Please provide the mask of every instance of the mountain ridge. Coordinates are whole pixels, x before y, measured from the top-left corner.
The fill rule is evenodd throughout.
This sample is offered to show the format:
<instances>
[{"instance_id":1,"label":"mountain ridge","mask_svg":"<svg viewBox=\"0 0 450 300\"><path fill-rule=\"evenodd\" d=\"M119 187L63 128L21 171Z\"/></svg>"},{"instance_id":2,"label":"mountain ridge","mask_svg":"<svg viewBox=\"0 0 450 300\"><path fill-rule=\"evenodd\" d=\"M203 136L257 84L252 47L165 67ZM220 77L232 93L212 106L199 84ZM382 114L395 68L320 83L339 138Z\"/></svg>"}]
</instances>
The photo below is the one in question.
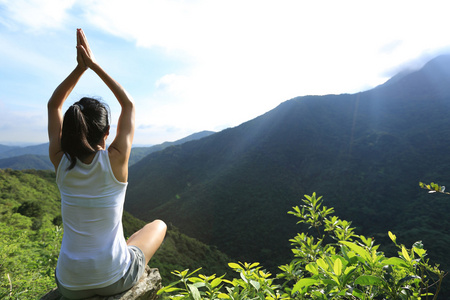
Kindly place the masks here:
<instances>
[{"instance_id":1,"label":"mountain ridge","mask_svg":"<svg viewBox=\"0 0 450 300\"><path fill-rule=\"evenodd\" d=\"M9 168L16 170L38 169L39 170L53 170L54 168L48 156L48 143L22 147L18 146L14 146L0 145L0 168L4 169ZM147 147L132 147L129 164L130 166L149 154L155 152L160 151L168 147L181 144L190 141L202 138L215 133L207 130L195 133L178 140L171 142L164 142L164 143Z\"/></svg>"}]
</instances>

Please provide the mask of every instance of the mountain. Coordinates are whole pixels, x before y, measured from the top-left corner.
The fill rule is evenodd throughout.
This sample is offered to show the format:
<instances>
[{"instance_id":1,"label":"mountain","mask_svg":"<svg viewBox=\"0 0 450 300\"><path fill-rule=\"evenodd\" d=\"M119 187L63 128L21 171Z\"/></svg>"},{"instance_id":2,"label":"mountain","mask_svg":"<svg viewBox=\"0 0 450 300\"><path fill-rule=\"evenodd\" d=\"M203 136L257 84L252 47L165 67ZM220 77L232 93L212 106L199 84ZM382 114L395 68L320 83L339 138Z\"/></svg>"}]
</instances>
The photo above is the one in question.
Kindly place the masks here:
<instances>
[{"instance_id":1,"label":"mountain","mask_svg":"<svg viewBox=\"0 0 450 300\"><path fill-rule=\"evenodd\" d=\"M49 159L48 154L48 143L43 143L45 144L41 144L23 147L17 146L12 146L0 145L0 168L6 169L7 168L18 170L34 169L41 170L53 170L54 168Z\"/></svg>"},{"instance_id":2,"label":"mountain","mask_svg":"<svg viewBox=\"0 0 450 300\"><path fill-rule=\"evenodd\" d=\"M29 169L44 170L54 170L54 167L49 158L48 155L38 155L27 154L23 155L6 158L0 159L0 169L4 169L8 168L16 170L25 170Z\"/></svg>"},{"instance_id":3,"label":"mountain","mask_svg":"<svg viewBox=\"0 0 450 300\"><path fill-rule=\"evenodd\" d=\"M16 146L12 146L4 145L0 144L0 153L6 152L11 150L15 148L20 148Z\"/></svg>"},{"instance_id":4,"label":"mountain","mask_svg":"<svg viewBox=\"0 0 450 300\"><path fill-rule=\"evenodd\" d=\"M54 168L48 156L48 143L24 147L0 145L0 168L4 169L9 168L17 170L35 169L42 170L53 170ZM195 133L186 137L173 142L165 142L161 144L149 147L138 147L132 148L129 164L131 165L137 162L148 154L165 149L166 148L174 145L178 145L186 142L203 138L214 133L211 131L203 131L201 132Z\"/></svg>"},{"instance_id":5,"label":"mountain","mask_svg":"<svg viewBox=\"0 0 450 300\"><path fill-rule=\"evenodd\" d=\"M149 147L134 147L131 152L129 164L130 166L134 164L140 160L144 157L154 152L160 151L170 146L178 145L190 141L200 139L204 137L209 136L215 132L209 131L200 131L202 132L195 133L184 138L177 140L173 142L167 142Z\"/></svg>"},{"instance_id":6,"label":"mountain","mask_svg":"<svg viewBox=\"0 0 450 300\"><path fill-rule=\"evenodd\" d=\"M44 144L35 145L23 147L14 146L10 146L0 145L0 159L30 154L37 155L47 155L48 157L48 143L44 143Z\"/></svg>"},{"instance_id":7,"label":"mountain","mask_svg":"<svg viewBox=\"0 0 450 300\"><path fill-rule=\"evenodd\" d=\"M146 220L160 218L175 225L183 232L219 249L235 259L251 262L255 260L272 269L291 257L289 241L299 230L295 220L286 213L292 206L301 204L301 196L315 192L324 196L326 206L335 208L336 214L342 218L351 221L361 234L375 237L378 243L392 245L387 236L388 229L396 233L402 243L409 245L422 239L431 259L446 268L450 268L450 260L446 254L450 247L449 220L450 202L445 196L428 194L419 188L419 181L445 183L450 172L450 137L448 111L450 104L450 56L441 56L431 61L419 70L398 76L371 90L354 94L297 97L282 103L274 109L237 127L224 130L199 140L168 148L149 155L130 168L126 209L139 218Z\"/></svg>"}]
</instances>

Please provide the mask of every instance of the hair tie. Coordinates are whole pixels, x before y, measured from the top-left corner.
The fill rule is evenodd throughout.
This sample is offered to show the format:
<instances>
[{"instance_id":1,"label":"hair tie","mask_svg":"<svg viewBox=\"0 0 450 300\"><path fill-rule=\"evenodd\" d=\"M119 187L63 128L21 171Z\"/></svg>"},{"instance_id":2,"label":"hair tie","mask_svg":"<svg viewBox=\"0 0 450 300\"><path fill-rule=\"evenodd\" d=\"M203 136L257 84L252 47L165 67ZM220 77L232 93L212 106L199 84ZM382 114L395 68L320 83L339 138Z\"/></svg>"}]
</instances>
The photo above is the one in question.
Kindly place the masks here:
<instances>
[{"instance_id":1,"label":"hair tie","mask_svg":"<svg viewBox=\"0 0 450 300\"><path fill-rule=\"evenodd\" d=\"M83 105L79 103L77 103L73 104L79 107L82 112L84 108L84 106Z\"/></svg>"}]
</instances>

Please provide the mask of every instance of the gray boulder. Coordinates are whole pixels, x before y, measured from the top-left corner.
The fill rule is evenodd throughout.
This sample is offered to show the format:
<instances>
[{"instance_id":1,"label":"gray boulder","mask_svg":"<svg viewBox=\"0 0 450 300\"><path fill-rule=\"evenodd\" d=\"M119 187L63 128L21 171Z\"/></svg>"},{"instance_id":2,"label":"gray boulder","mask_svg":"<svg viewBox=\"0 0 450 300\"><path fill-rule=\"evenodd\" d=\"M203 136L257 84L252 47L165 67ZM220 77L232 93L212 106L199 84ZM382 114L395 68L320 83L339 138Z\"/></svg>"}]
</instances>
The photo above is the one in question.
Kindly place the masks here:
<instances>
[{"instance_id":1,"label":"gray boulder","mask_svg":"<svg viewBox=\"0 0 450 300\"><path fill-rule=\"evenodd\" d=\"M136 285L129 290L117 295L109 296L106 297L96 296L85 300L152 300L157 299L157 294L158 290L162 287L161 281L162 281L159 271L155 268L149 268L149 266L146 266L145 272ZM40 300L61 300L66 299L59 292L57 288L56 288L51 291L43 296Z\"/></svg>"}]
</instances>

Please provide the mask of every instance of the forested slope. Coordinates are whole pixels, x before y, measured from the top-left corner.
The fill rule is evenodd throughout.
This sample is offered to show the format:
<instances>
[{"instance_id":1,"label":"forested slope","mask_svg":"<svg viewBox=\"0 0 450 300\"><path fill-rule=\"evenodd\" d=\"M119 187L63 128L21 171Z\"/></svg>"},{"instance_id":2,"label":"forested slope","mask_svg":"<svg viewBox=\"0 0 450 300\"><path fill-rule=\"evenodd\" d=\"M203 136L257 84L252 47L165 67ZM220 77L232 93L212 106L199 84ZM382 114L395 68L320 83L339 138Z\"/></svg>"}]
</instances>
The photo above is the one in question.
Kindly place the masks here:
<instances>
[{"instance_id":1,"label":"forested slope","mask_svg":"<svg viewBox=\"0 0 450 300\"><path fill-rule=\"evenodd\" d=\"M151 154L130 169L130 185L126 208L140 218L149 219L157 217L171 222L185 232L209 244L215 245L231 256L248 261L258 261L267 266L275 267L290 256L288 239L298 230L286 213L305 194L317 193L324 196L327 205L335 207L337 214L353 222L357 229L376 238L380 243L387 244L387 231L391 230L408 243L422 239L432 258L445 267L450 268L450 261L446 254L450 244L448 213L450 209L450 200L437 196L428 194L419 188L419 181L435 181L445 184L450 173L450 139L448 111L450 107L450 62L448 55L433 60L420 70L395 77L385 84L369 91L353 94L299 97L285 102L266 114L233 128L228 129L205 138Z\"/></svg>"}]
</instances>

